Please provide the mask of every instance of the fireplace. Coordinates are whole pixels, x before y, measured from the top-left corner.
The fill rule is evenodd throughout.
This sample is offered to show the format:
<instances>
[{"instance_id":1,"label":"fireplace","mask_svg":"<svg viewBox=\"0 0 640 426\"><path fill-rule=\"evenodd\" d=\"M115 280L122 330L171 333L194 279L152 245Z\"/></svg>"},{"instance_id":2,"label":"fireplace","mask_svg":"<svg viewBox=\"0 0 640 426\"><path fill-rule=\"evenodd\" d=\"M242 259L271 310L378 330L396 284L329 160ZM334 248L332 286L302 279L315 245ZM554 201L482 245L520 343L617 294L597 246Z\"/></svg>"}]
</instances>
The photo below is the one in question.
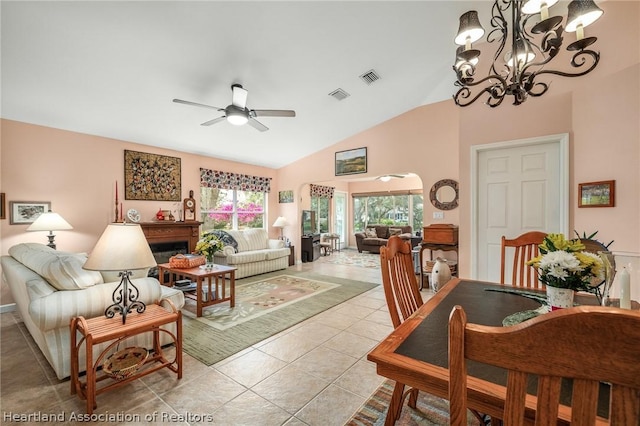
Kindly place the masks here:
<instances>
[{"instance_id":1,"label":"fireplace","mask_svg":"<svg viewBox=\"0 0 640 426\"><path fill-rule=\"evenodd\" d=\"M200 222L159 222L149 222L140 224L156 261L159 264L169 262L170 257L180 253L185 254L194 252L199 236L199 232ZM158 273L157 268L152 268L148 275L158 278Z\"/></svg>"}]
</instances>

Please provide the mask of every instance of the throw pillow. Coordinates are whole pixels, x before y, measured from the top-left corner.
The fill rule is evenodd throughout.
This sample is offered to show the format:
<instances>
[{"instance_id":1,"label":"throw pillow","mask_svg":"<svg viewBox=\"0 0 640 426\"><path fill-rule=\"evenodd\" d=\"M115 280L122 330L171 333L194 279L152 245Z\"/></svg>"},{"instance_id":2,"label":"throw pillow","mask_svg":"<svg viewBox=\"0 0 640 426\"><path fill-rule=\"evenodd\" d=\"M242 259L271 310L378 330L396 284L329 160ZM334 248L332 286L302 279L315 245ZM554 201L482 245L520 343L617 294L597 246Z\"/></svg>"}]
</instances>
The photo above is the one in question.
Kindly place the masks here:
<instances>
[{"instance_id":1,"label":"throw pillow","mask_svg":"<svg viewBox=\"0 0 640 426\"><path fill-rule=\"evenodd\" d=\"M400 228L389 228L389 236L400 235L402 233L402 229Z\"/></svg>"},{"instance_id":2,"label":"throw pillow","mask_svg":"<svg viewBox=\"0 0 640 426\"><path fill-rule=\"evenodd\" d=\"M27 243L14 246L9 249L9 254L24 265L40 275L52 286L58 290L76 290L83 289L98 284L103 283L103 277L99 272L86 270L82 268L87 259L87 254L71 254L57 251L44 246L34 246Z\"/></svg>"},{"instance_id":3,"label":"throw pillow","mask_svg":"<svg viewBox=\"0 0 640 426\"><path fill-rule=\"evenodd\" d=\"M365 230L365 237L368 238L377 238L376 228L368 228L366 229Z\"/></svg>"}]
</instances>

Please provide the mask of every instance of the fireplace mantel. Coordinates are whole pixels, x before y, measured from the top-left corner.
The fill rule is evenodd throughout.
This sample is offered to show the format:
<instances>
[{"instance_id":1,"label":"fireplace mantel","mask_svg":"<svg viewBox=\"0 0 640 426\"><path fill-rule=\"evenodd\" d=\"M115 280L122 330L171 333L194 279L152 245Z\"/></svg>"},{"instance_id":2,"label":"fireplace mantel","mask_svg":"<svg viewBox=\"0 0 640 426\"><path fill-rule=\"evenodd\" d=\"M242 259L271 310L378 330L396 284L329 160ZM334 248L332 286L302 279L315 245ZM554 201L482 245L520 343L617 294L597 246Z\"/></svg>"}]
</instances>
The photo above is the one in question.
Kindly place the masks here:
<instances>
[{"instance_id":1,"label":"fireplace mantel","mask_svg":"<svg viewBox=\"0 0 640 426\"><path fill-rule=\"evenodd\" d=\"M189 251L191 254L195 249L196 244L199 238L199 230L201 223L196 221L184 222L159 221L139 223L149 244L157 243L181 241L188 241Z\"/></svg>"}]
</instances>

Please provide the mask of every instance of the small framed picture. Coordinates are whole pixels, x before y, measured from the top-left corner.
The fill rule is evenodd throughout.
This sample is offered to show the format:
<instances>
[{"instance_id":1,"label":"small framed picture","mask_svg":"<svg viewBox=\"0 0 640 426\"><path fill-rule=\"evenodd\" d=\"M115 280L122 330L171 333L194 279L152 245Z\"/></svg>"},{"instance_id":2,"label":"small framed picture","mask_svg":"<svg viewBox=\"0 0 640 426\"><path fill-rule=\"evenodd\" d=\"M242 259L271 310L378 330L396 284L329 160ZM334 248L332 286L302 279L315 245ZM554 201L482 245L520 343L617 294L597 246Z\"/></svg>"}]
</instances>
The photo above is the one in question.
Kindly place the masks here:
<instances>
[{"instance_id":1,"label":"small framed picture","mask_svg":"<svg viewBox=\"0 0 640 426\"><path fill-rule=\"evenodd\" d=\"M605 181L582 183L579 184L579 194L578 207L615 207L615 180L608 180L610 181Z\"/></svg>"},{"instance_id":2,"label":"small framed picture","mask_svg":"<svg viewBox=\"0 0 640 426\"><path fill-rule=\"evenodd\" d=\"M10 224L30 224L34 222L40 214L50 211L51 202L38 202L16 201L14 202L10 202Z\"/></svg>"},{"instance_id":3,"label":"small framed picture","mask_svg":"<svg viewBox=\"0 0 640 426\"><path fill-rule=\"evenodd\" d=\"M286 190L284 191L279 191L279 203L293 203L293 190Z\"/></svg>"},{"instance_id":4,"label":"small framed picture","mask_svg":"<svg viewBox=\"0 0 640 426\"><path fill-rule=\"evenodd\" d=\"M335 154L335 176L364 173L367 173L367 147L337 152Z\"/></svg>"}]
</instances>

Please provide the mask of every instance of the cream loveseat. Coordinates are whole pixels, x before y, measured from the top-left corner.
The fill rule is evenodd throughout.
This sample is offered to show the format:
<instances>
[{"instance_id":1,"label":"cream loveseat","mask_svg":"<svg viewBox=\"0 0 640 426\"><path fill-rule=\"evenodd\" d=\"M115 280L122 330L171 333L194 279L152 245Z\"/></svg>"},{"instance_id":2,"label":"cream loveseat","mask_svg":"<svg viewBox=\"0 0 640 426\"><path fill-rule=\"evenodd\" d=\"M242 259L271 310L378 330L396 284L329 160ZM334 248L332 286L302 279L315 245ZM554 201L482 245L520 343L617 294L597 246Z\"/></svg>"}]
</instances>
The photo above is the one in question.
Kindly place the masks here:
<instances>
[{"instance_id":1,"label":"cream loveseat","mask_svg":"<svg viewBox=\"0 0 640 426\"><path fill-rule=\"evenodd\" d=\"M25 325L60 380L70 375L70 319L75 316L83 316L87 318L102 316L106 308L113 303L112 294L121 280L117 273L90 271L81 269L87 258L87 254L78 254L56 251L42 244L26 243L10 247L8 256L1 256L3 279L8 285ZM155 278L146 277L147 271L136 271L131 282L139 289L139 300L148 305L168 298L179 310L184 304L183 292L162 286ZM145 333L126 340L126 346L137 346L152 347L152 333ZM80 350L80 370L84 372L84 350ZM94 345L94 353L100 353L107 345ZM162 333L163 343L171 343L166 333ZM166 329L175 332L175 325ZM163 306L169 307L167 302L163 302Z\"/></svg>"},{"instance_id":2,"label":"cream loveseat","mask_svg":"<svg viewBox=\"0 0 640 426\"><path fill-rule=\"evenodd\" d=\"M235 277L240 278L288 268L290 249L284 246L284 241L275 239L269 239L266 229L251 228L242 230L215 231L225 244L224 250L215 253L214 263L236 267Z\"/></svg>"}]
</instances>

